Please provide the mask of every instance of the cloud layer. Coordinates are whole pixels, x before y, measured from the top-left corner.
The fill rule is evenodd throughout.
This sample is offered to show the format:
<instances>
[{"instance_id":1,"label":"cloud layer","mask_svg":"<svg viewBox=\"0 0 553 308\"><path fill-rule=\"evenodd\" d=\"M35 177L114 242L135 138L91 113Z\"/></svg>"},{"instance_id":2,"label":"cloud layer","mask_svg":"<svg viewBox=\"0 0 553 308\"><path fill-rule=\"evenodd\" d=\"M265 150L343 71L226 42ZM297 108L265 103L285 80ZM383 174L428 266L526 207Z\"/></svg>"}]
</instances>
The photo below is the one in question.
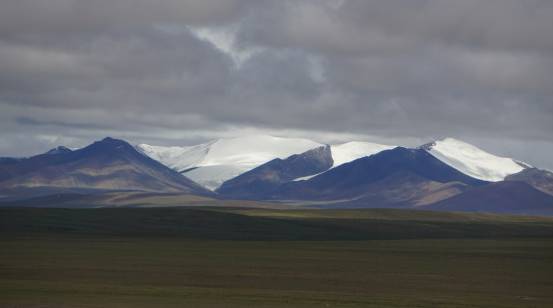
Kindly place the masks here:
<instances>
[{"instance_id":1,"label":"cloud layer","mask_svg":"<svg viewBox=\"0 0 553 308\"><path fill-rule=\"evenodd\" d=\"M34 0L5 0L0 5L0 155L30 154L60 143L79 146L108 134L133 141L163 144L189 144L211 138L259 131L316 138L322 141L356 138L402 143L410 145L445 136L458 137L504 155L510 155L553 169L550 157L553 147L553 1L478 0L298 1L226 1Z\"/></svg>"}]
</instances>

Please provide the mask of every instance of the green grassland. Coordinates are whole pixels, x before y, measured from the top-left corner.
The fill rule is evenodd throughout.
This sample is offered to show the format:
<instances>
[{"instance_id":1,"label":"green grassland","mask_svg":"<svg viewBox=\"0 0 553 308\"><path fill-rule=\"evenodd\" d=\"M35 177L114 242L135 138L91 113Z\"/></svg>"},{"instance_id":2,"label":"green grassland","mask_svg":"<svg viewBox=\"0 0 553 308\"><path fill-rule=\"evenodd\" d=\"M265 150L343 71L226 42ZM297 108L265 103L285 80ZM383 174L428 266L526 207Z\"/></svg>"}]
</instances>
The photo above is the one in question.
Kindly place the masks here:
<instances>
[{"instance_id":1,"label":"green grassland","mask_svg":"<svg viewBox=\"0 0 553 308\"><path fill-rule=\"evenodd\" d=\"M192 208L117 209L0 209L0 307L553 307L553 218L392 210L353 210L349 211Z\"/></svg>"}]
</instances>

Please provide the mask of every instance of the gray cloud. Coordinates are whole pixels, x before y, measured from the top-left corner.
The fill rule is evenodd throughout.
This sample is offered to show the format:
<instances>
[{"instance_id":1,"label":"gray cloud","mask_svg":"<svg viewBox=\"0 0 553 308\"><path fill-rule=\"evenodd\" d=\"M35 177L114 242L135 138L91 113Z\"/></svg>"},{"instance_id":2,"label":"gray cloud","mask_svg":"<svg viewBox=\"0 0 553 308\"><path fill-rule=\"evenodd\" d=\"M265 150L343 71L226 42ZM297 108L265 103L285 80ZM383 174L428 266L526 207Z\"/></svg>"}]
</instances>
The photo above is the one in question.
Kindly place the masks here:
<instances>
[{"instance_id":1,"label":"gray cloud","mask_svg":"<svg viewBox=\"0 0 553 308\"><path fill-rule=\"evenodd\" d=\"M478 0L301 1L230 1L30 0L6 0L0 6L0 155L30 154L61 143L80 146L109 134L136 142L167 144L188 144L219 136L259 131L315 138L321 141L358 138L414 145L439 137L450 136L461 138L498 153L508 155L553 169L553 161L549 158L553 145L553 6L552 1ZM197 29L201 29L213 35L199 35Z\"/></svg>"}]
</instances>

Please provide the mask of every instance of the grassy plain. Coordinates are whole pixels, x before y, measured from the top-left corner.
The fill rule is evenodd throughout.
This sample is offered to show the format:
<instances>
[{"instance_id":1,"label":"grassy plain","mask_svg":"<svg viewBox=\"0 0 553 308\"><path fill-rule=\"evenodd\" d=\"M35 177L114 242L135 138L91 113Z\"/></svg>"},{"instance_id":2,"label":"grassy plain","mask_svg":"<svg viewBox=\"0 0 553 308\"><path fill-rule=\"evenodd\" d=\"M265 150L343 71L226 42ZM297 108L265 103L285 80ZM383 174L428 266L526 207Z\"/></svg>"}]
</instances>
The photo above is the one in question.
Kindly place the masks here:
<instances>
[{"instance_id":1,"label":"grassy plain","mask_svg":"<svg viewBox=\"0 0 553 308\"><path fill-rule=\"evenodd\" d=\"M314 211L194 208L161 209L0 209L0 307L553 307L553 222L551 218L423 212L394 210Z\"/></svg>"}]
</instances>

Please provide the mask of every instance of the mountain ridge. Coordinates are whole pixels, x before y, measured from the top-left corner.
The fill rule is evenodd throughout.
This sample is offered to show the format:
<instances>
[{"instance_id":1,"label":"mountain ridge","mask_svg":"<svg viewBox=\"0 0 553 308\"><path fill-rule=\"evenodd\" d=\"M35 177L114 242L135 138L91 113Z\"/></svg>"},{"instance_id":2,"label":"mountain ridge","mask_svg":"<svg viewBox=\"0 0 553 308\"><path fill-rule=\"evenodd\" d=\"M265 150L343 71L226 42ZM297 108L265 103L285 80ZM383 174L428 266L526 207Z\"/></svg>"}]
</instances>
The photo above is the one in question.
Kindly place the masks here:
<instances>
[{"instance_id":1,"label":"mountain ridge","mask_svg":"<svg viewBox=\"0 0 553 308\"><path fill-rule=\"evenodd\" d=\"M445 138L415 148L397 147L367 142L352 142L330 145L304 139L256 135L242 138L219 139L191 147L161 147L142 145L132 146L128 142L108 137L79 149L71 149L61 146L28 158L0 158L0 198L15 196L40 196L54 193L85 195L114 191L139 191L159 194L187 194L235 200L272 201L327 208L346 208L377 207L483 211L526 213L524 209L537 212L550 213L549 206L553 192L553 174L513 159L494 155L457 139ZM175 159L173 169L160 161ZM201 185L189 179L189 174L200 180ZM491 199L497 204L481 203ZM517 192L514 196L510 195L509 188ZM179 200L171 196L173 205ZM509 195L512 199L500 199Z\"/></svg>"},{"instance_id":2,"label":"mountain ridge","mask_svg":"<svg viewBox=\"0 0 553 308\"><path fill-rule=\"evenodd\" d=\"M284 159L277 158L244 173L225 182L215 191L223 195L231 195L235 198L239 197L248 199L271 191L283 183L289 182L297 178L320 173L325 171L332 167L334 163L331 152L331 146L325 145L305 152L300 154L296 154Z\"/></svg>"},{"instance_id":3,"label":"mountain ridge","mask_svg":"<svg viewBox=\"0 0 553 308\"><path fill-rule=\"evenodd\" d=\"M278 158L284 159L288 157L324 145L311 140L299 138L287 138L264 135L250 135L241 137L216 139L199 145L187 147L171 147L151 146L143 144L137 146L143 153L186 175L186 176L212 190L216 189L224 182L273 159Z\"/></svg>"},{"instance_id":4,"label":"mountain ridge","mask_svg":"<svg viewBox=\"0 0 553 308\"><path fill-rule=\"evenodd\" d=\"M206 195L210 193L199 185L152 159L136 151L134 147L124 141L107 137L88 146L74 151L64 151L56 153L46 153L30 157L13 164L0 164L0 170L4 176L0 179L0 188L7 189L29 188L72 189L127 190L156 191L174 191L195 193Z\"/></svg>"},{"instance_id":5,"label":"mountain ridge","mask_svg":"<svg viewBox=\"0 0 553 308\"><path fill-rule=\"evenodd\" d=\"M399 172L408 172L422 177L432 181L443 183L456 181L470 185L480 185L486 182L465 175L430 155L425 151L418 149L411 149L399 147L389 150L385 150L371 156L361 158L332 169L309 180L286 184L282 186L278 194L283 194L289 197L315 196L320 199L321 197L327 199L332 197L337 198L351 197L367 187L364 187Z\"/></svg>"},{"instance_id":6,"label":"mountain ridge","mask_svg":"<svg viewBox=\"0 0 553 308\"><path fill-rule=\"evenodd\" d=\"M523 164L513 159L494 155L483 150L475 146L454 138L447 138L439 139L419 147L454 168L472 177L486 181L495 182L504 180L508 176L520 172L526 168Z\"/></svg>"}]
</instances>

